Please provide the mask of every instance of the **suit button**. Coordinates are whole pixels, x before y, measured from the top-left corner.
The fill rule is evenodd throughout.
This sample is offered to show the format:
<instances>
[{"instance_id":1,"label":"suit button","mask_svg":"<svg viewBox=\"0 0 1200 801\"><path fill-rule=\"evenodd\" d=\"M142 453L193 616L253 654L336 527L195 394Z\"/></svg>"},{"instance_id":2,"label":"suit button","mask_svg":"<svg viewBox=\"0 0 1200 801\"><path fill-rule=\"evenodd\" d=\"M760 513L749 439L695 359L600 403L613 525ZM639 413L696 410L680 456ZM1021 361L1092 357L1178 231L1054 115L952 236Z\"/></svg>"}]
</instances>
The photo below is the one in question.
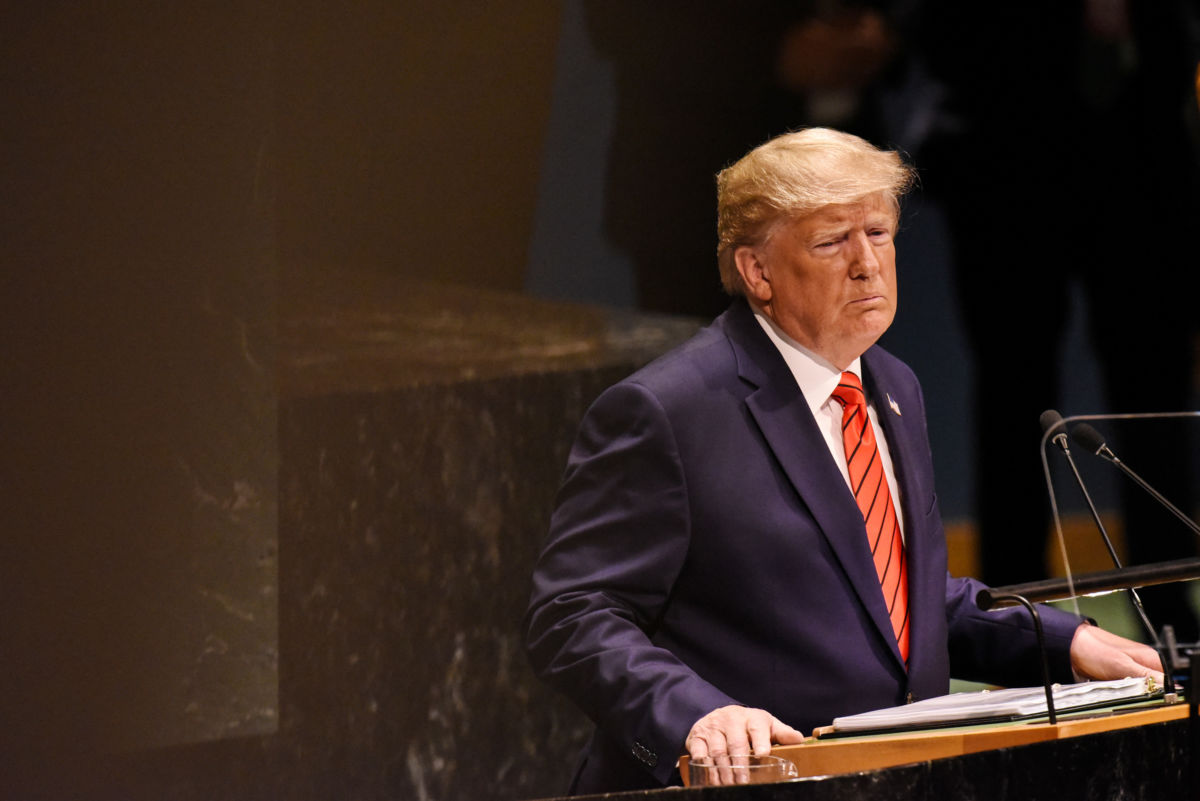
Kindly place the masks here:
<instances>
[{"instance_id":1,"label":"suit button","mask_svg":"<svg viewBox=\"0 0 1200 801\"><path fill-rule=\"evenodd\" d=\"M910 704L914 703L917 699L911 691L909 691L906 696L905 703Z\"/></svg>"},{"instance_id":2,"label":"suit button","mask_svg":"<svg viewBox=\"0 0 1200 801\"><path fill-rule=\"evenodd\" d=\"M649 767L655 767L657 763L657 754L639 741L635 741L632 750L633 755L636 759Z\"/></svg>"}]
</instances>

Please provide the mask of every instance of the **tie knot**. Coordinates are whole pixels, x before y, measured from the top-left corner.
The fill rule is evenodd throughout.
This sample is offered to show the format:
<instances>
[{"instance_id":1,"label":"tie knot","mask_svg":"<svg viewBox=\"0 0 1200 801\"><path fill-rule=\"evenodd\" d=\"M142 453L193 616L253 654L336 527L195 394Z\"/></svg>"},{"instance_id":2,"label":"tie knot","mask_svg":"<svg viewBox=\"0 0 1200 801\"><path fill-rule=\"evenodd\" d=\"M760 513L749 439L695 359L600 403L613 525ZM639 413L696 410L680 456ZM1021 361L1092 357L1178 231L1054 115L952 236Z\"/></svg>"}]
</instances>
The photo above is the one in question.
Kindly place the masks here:
<instances>
[{"instance_id":1,"label":"tie knot","mask_svg":"<svg viewBox=\"0 0 1200 801\"><path fill-rule=\"evenodd\" d=\"M865 393L858 377L850 372L843 372L838 384L832 394L833 398L846 407L865 405Z\"/></svg>"}]
</instances>

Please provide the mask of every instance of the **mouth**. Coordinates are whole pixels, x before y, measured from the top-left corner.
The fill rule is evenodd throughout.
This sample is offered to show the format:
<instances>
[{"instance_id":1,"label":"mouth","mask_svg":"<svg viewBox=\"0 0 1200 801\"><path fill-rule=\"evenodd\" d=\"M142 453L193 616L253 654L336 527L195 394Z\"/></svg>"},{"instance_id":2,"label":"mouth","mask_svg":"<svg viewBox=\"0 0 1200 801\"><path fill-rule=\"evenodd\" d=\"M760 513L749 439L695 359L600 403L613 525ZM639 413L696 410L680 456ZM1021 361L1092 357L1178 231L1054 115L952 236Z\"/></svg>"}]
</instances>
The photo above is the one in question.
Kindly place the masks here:
<instances>
[{"instance_id":1,"label":"mouth","mask_svg":"<svg viewBox=\"0 0 1200 801\"><path fill-rule=\"evenodd\" d=\"M885 302L885 298L881 295L873 295L859 298L850 301L850 305L855 306L867 306L881 304Z\"/></svg>"}]
</instances>

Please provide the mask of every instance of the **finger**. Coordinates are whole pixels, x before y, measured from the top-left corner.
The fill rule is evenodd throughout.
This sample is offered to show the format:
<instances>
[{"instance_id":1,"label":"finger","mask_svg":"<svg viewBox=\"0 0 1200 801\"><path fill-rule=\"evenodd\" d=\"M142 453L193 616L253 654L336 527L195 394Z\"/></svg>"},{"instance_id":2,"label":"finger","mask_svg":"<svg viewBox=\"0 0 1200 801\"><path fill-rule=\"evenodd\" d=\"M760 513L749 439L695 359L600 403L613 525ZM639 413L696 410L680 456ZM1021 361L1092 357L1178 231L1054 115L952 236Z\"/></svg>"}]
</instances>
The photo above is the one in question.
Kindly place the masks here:
<instances>
[{"instance_id":1,"label":"finger","mask_svg":"<svg viewBox=\"0 0 1200 801\"><path fill-rule=\"evenodd\" d=\"M740 766L744 766L744 757L736 759L731 756L722 759L721 778L721 784L725 785L746 783L747 776L745 768Z\"/></svg>"},{"instance_id":2,"label":"finger","mask_svg":"<svg viewBox=\"0 0 1200 801\"><path fill-rule=\"evenodd\" d=\"M751 745L743 724L737 731L741 734L735 733L727 740L727 747L725 753L728 757L742 757L752 754Z\"/></svg>"},{"instance_id":3,"label":"finger","mask_svg":"<svg viewBox=\"0 0 1200 801\"><path fill-rule=\"evenodd\" d=\"M777 721L773 717L766 715L751 717L747 724L747 731L749 738L749 752L757 756L769 755L771 749L773 728Z\"/></svg>"},{"instance_id":4,"label":"finger","mask_svg":"<svg viewBox=\"0 0 1200 801\"><path fill-rule=\"evenodd\" d=\"M1131 655L1122 653L1113 660L1112 672L1116 675L1142 678L1149 677L1161 683L1162 675L1161 671L1142 664Z\"/></svg>"},{"instance_id":5,"label":"finger","mask_svg":"<svg viewBox=\"0 0 1200 801\"><path fill-rule=\"evenodd\" d=\"M722 732L725 738L726 752L729 756L743 756L751 753L751 738L750 729L753 719L751 715L743 713L734 716L726 724Z\"/></svg>"},{"instance_id":6,"label":"finger","mask_svg":"<svg viewBox=\"0 0 1200 801\"><path fill-rule=\"evenodd\" d=\"M1161 668L1161 664L1156 658L1154 666L1149 666L1143 663L1139 659L1130 658L1129 661L1132 671L1131 675L1141 677L1148 677L1159 683L1159 686L1163 686L1164 675Z\"/></svg>"},{"instance_id":7,"label":"finger","mask_svg":"<svg viewBox=\"0 0 1200 801\"><path fill-rule=\"evenodd\" d=\"M710 755L710 760L714 767L709 769L710 782L719 785L728 785L734 782L731 766L730 759L727 753L716 754ZM714 771L716 778L713 778Z\"/></svg>"},{"instance_id":8,"label":"finger","mask_svg":"<svg viewBox=\"0 0 1200 801\"><path fill-rule=\"evenodd\" d=\"M799 744L804 742L805 736L798 730L772 717L772 735L774 742L784 745Z\"/></svg>"},{"instance_id":9,"label":"finger","mask_svg":"<svg viewBox=\"0 0 1200 801\"><path fill-rule=\"evenodd\" d=\"M696 737L691 737L685 743L685 747L689 755L692 760L702 760L708 757L707 743L702 738Z\"/></svg>"},{"instance_id":10,"label":"finger","mask_svg":"<svg viewBox=\"0 0 1200 801\"><path fill-rule=\"evenodd\" d=\"M692 761L707 761L711 766L705 769L707 786L731 784L732 778L729 769L723 737L721 739L722 745L717 745L712 741L721 734L720 729L707 729L704 735L697 734L690 738L685 745Z\"/></svg>"},{"instance_id":11,"label":"finger","mask_svg":"<svg viewBox=\"0 0 1200 801\"><path fill-rule=\"evenodd\" d=\"M726 750L724 738L719 729L707 729L702 732L696 734L688 740L686 746L693 759L714 758L725 754Z\"/></svg>"},{"instance_id":12,"label":"finger","mask_svg":"<svg viewBox=\"0 0 1200 801\"><path fill-rule=\"evenodd\" d=\"M1127 676L1134 677L1152 677L1158 672L1142 664L1130 656L1125 656L1120 659L1120 668Z\"/></svg>"},{"instance_id":13,"label":"finger","mask_svg":"<svg viewBox=\"0 0 1200 801\"><path fill-rule=\"evenodd\" d=\"M685 742L685 747L692 758L701 759L724 751L724 738L719 721L723 714L723 710L718 709L711 712L701 718L694 723Z\"/></svg>"},{"instance_id":14,"label":"finger","mask_svg":"<svg viewBox=\"0 0 1200 801\"><path fill-rule=\"evenodd\" d=\"M1148 647L1142 647L1129 655L1140 664L1154 671L1161 671L1164 666L1162 662L1162 658L1158 652Z\"/></svg>"}]
</instances>

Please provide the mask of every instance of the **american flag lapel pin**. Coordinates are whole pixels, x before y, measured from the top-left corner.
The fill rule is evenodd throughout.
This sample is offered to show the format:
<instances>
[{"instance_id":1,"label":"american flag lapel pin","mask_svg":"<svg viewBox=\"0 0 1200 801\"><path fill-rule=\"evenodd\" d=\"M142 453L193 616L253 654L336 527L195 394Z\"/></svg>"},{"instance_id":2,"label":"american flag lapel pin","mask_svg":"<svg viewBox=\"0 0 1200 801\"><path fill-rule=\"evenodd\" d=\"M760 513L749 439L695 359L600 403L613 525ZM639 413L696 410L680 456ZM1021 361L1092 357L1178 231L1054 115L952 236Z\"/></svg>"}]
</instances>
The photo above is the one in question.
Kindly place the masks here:
<instances>
[{"instance_id":1,"label":"american flag lapel pin","mask_svg":"<svg viewBox=\"0 0 1200 801\"><path fill-rule=\"evenodd\" d=\"M891 409L897 416L901 416L901 412L898 403L887 393L887 398L888 404Z\"/></svg>"}]
</instances>

